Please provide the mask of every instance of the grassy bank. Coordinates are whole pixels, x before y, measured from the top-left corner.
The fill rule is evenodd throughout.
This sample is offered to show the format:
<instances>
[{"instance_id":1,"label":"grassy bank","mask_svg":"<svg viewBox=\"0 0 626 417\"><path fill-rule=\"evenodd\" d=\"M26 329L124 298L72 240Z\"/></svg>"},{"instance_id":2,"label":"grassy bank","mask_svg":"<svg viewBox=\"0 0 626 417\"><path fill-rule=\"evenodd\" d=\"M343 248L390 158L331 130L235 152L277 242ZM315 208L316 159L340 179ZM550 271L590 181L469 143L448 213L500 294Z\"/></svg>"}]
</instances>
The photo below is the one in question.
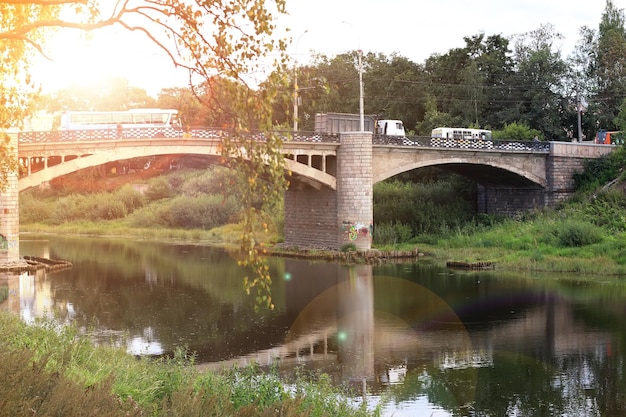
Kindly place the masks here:
<instances>
[{"instance_id":1,"label":"grassy bank","mask_svg":"<svg viewBox=\"0 0 626 417\"><path fill-rule=\"evenodd\" d=\"M168 228L144 228L132 227L119 222L91 222L77 221L59 225L53 225L41 223L27 224L20 225L20 232L25 233L35 233L68 234L90 236L123 236L131 239L144 240L175 241L181 241L200 244L221 245L237 244L242 228L236 224L225 225L209 230L174 229ZM275 238L275 235L267 235L267 239Z\"/></svg>"},{"instance_id":2,"label":"grassy bank","mask_svg":"<svg viewBox=\"0 0 626 417\"><path fill-rule=\"evenodd\" d=\"M432 262L444 264L448 261L455 261L471 263L482 262L493 262L499 270L558 272L610 276L626 276L626 232L607 232L587 221L558 219L565 214L559 210L523 219L505 221L494 226L470 232L461 230L444 235L424 235L393 245L380 245L376 249L413 251L417 248ZM228 225L205 231L194 230L131 228L104 223L72 223L56 226L36 224L21 226L22 232L76 234L98 236L123 236L134 239L171 241L222 246L236 245L242 229L236 225ZM277 232L264 233L260 230L258 234L260 241L271 246L273 242L281 241Z\"/></svg>"},{"instance_id":3,"label":"grassy bank","mask_svg":"<svg viewBox=\"0 0 626 417\"><path fill-rule=\"evenodd\" d=\"M626 276L626 234L622 233L603 236L600 242L578 246L567 246L547 242L545 238L550 238L549 232L540 228L546 221L536 221L529 224L521 222L508 222L491 230L467 235L461 233L432 241L415 241L413 245L418 247L432 257L443 262L452 260L471 263L480 262L494 262L497 269L550 272L563 272L589 275ZM547 227L559 228L567 225L548 224Z\"/></svg>"},{"instance_id":4,"label":"grassy bank","mask_svg":"<svg viewBox=\"0 0 626 417\"><path fill-rule=\"evenodd\" d=\"M597 214L598 208L606 205L604 199L616 197L613 193L608 195L598 195L594 201L572 202L557 209L528 214L518 219L507 219L491 226L467 227L441 234L417 236L409 241L393 246L400 249L413 249L417 247L435 262L457 261L470 263L485 262L495 263L496 269L508 270L575 273L583 275L626 276L626 196L617 194L618 203L612 203L608 214ZM389 249L386 245L380 249Z\"/></svg>"},{"instance_id":5,"label":"grassy bank","mask_svg":"<svg viewBox=\"0 0 626 417\"><path fill-rule=\"evenodd\" d=\"M368 416L376 413L366 411L364 405L355 407L346 396L331 387L330 382L323 377L315 381L304 378L283 383L273 371L263 373L253 367L242 369L226 369L222 372L198 371L192 359L180 351L174 358L160 360L138 359L118 349L95 346L84 336L78 335L74 328L55 325L52 321L41 321L34 325L26 325L15 315L0 311L0 368L0 408L4 415L71 416L284 416Z\"/></svg>"}]
</instances>

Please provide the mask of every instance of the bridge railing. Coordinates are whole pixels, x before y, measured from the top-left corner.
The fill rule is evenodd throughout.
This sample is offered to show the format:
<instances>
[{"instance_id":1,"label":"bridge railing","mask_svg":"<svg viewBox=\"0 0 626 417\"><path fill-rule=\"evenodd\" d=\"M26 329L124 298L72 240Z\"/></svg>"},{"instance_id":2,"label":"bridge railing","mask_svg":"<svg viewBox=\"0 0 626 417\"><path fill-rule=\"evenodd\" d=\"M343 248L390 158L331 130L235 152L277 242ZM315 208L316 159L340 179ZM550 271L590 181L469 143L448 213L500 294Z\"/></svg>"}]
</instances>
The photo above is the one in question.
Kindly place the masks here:
<instances>
[{"instance_id":1,"label":"bridge railing","mask_svg":"<svg viewBox=\"0 0 626 417\"><path fill-rule=\"evenodd\" d=\"M71 141L93 141L150 138L181 138L210 139L214 140L230 135L231 131L217 128L194 128L185 130L167 127L133 128L118 128L114 127L107 129L73 130L59 131L27 132L19 132L18 137L20 143L56 142ZM550 146L548 142L497 140L430 138L432 137L373 135L373 145L387 145L434 148L467 149L499 150L511 152L517 151L524 152L549 152ZM339 143L339 134L327 134L312 132L306 132L277 131L275 132L284 142L329 143ZM249 136L255 140L264 140L265 136L260 132L252 132Z\"/></svg>"},{"instance_id":2,"label":"bridge railing","mask_svg":"<svg viewBox=\"0 0 626 417\"><path fill-rule=\"evenodd\" d=\"M550 142L530 141L494 140L472 139L457 139L409 136L400 137L396 136L375 135L372 142L376 145L387 145L436 148L465 149L488 150L500 150L510 152L520 151L521 152L550 152Z\"/></svg>"},{"instance_id":3,"label":"bridge railing","mask_svg":"<svg viewBox=\"0 0 626 417\"><path fill-rule=\"evenodd\" d=\"M36 131L20 132L17 137L20 143L54 142L73 141L112 140L134 138L144 138L148 137L161 138L183 138L183 130L167 127L131 128L121 128L113 127L106 129L63 130L53 131Z\"/></svg>"},{"instance_id":4,"label":"bridge railing","mask_svg":"<svg viewBox=\"0 0 626 417\"><path fill-rule=\"evenodd\" d=\"M186 130L167 127L133 128L122 128L112 127L107 129L97 129L45 131L34 131L18 132L18 139L20 143L35 143L77 141L94 141L151 138L174 138L217 139L231 135L231 131L217 128L193 128ZM289 141L315 143L316 142L339 143L339 134L326 134L311 132L300 132L278 131L274 132L281 137L284 142ZM264 140L265 136L262 132L254 132L249 134L250 138L256 140Z\"/></svg>"}]
</instances>

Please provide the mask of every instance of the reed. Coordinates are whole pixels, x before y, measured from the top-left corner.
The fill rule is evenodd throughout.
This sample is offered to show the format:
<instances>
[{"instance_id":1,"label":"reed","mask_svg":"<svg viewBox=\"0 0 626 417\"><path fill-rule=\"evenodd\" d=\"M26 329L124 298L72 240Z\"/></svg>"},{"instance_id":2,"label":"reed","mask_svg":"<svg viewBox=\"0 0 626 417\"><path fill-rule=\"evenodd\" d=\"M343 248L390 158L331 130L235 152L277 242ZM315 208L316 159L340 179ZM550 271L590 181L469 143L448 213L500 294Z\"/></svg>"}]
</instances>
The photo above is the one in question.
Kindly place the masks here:
<instances>
[{"instance_id":1,"label":"reed","mask_svg":"<svg viewBox=\"0 0 626 417\"><path fill-rule=\"evenodd\" d=\"M377 415L378 411L367 411L364 406L355 406L348 393L332 386L329 378L322 375L314 379L301 377L289 382L282 381L275 370L263 370L255 364L245 368L225 369L221 371L201 371L195 366L194 357L183 350L178 350L171 358L153 359L138 359L119 349L94 345L86 334L81 334L72 326L60 325L52 319L41 319L29 326L12 314L0 311L0 368L0 404L5 415L40 415L163 416L180 415L225 416L333 416L344 417Z\"/></svg>"}]
</instances>

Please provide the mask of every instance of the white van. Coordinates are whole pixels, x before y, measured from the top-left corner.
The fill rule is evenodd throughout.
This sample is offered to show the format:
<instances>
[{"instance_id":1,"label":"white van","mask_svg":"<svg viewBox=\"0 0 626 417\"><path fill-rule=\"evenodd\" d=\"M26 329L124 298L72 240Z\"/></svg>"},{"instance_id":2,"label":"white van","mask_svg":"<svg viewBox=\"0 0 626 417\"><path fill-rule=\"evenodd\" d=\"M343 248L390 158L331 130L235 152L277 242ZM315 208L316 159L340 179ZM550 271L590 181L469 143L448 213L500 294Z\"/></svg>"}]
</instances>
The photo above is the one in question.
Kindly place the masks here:
<instances>
[{"instance_id":1,"label":"white van","mask_svg":"<svg viewBox=\"0 0 626 417\"><path fill-rule=\"evenodd\" d=\"M376 134L382 135L393 136L405 136L405 130L402 121L398 120L376 120Z\"/></svg>"}]
</instances>

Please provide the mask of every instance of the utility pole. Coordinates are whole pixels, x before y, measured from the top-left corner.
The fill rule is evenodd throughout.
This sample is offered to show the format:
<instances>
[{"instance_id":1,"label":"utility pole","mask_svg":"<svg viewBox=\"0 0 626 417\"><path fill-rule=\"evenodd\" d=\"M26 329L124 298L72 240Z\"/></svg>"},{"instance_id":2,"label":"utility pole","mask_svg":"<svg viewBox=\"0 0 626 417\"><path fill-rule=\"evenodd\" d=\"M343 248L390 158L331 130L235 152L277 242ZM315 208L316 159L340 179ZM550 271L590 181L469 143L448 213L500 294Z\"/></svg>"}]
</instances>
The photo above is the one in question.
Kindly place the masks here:
<instances>
[{"instance_id":1,"label":"utility pole","mask_svg":"<svg viewBox=\"0 0 626 417\"><path fill-rule=\"evenodd\" d=\"M363 94L364 96L363 87L363 81L362 74L363 76L362 57L362 51L360 45L360 36L358 31L356 27L350 23L346 21L341 22L353 27L357 35L358 45L358 62L359 84L359 114L360 130L361 132L365 131L364 126L364 101Z\"/></svg>"},{"instance_id":2,"label":"utility pole","mask_svg":"<svg viewBox=\"0 0 626 417\"><path fill-rule=\"evenodd\" d=\"M359 44L358 56L359 76L359 109L360 127L360 131L363 132L365 131L364 126L364 101L363 94L364 96L363 87L363 81L362 74L363 76L362 59L362 51Z\"/></svg>"},{"instance_id":3,"label":"utility pole","mask_svg":"<svg viewBox=\"0 0 626 417\"><path fill-rule=\"evenodd\" d=\"M578 142L582 142L582 127L581 116L582 108L580 96L578 92L577 93L577 118L578 138Z\"/></svg>"},{"instance_id":4,"label":"utility pole","mask_svg":"<svg viewBox=\"0 0 626 417\"><path fill-rule=\"evenodd\" d=\"M293 97L294 95L293 112L293 129L294 133L298 131L298 107L299 105L298 101L299 99L298 94L299 90L298 83L298 73L297 66L298 62L297 53L299 43L301 39L309 30L305 30L300 36L297 41L295 50L294 71L294 92Z\"/></svg>"}]
</instances>

